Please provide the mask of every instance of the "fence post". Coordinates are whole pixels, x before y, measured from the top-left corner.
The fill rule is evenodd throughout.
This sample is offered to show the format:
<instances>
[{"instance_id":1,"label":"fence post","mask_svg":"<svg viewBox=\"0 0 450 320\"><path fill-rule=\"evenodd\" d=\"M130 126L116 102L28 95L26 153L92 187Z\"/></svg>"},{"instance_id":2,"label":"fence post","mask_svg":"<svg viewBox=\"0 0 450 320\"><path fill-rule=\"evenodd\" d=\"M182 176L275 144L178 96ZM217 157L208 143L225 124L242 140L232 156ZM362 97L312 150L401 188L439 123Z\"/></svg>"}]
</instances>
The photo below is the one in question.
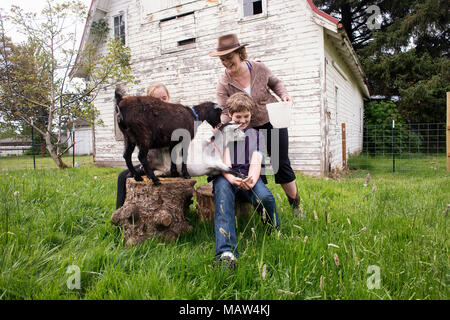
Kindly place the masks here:
<instances>
[{"instance_id":1,"label":"fence post","mask_svg":"<svg viewBox=\"0 0 450 320\"><path fill-rule=\"evenodd\" d=\"M395 172L395 141L394 137L395 131L395 120L392 120L392 151L393 167L393 172Z\"/></svg>"},{"instance_id":2,"label":"fence post","mask_svg":"<svg viewBox=\"0 0 450 320\"><path fill-rule=\"evenodd\" d=\"M72 134L72 138L73 148L72 147L73 156L72 158L73 166L71 167L75 168L75 130L73 130Z\"/></svg>"},{"instance_id":3,"label":"fence post","mask_svg":"<svg viewBox=\"0 0 450 320\"><path fill-rule=\"evenodd\" d=\"M31 131L31 135L32 143L31 147L33 159L33 166L35 170L36 168L35 159L34 144L35 144L34 141L34 130L33 123L32 121Z\"/></svg>"},{"instance_id":4,"label":"fence post","mask_svg":"<svg viewBox=\"0 0 450 320\"><path fill-rule=\"evenodd\" d=\"M450 92L447 92L447 113L446 140L447 167L447 172L449 172L450 170Z\"/></svg>"}]
</instances>

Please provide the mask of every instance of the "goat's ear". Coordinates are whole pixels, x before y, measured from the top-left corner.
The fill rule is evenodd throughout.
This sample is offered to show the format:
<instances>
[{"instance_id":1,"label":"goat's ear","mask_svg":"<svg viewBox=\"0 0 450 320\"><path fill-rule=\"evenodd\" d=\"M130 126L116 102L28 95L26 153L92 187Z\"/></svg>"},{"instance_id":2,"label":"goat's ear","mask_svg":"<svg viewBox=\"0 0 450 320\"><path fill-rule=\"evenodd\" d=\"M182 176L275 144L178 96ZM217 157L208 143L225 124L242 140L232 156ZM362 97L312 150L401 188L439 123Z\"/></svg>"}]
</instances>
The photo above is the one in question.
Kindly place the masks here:
<instances>
[{"instance_id":1,"label":"goat's ear","mask_svg":"<svg viewBox=\"0 0 450 320\"><path fill-rule=\"evenodd\" d=\"M126 93L123 87L119 85L117 85L115 91L115 99L117 104L121 103L120 102L126 94Z\"/></svg>"}]
</instances>

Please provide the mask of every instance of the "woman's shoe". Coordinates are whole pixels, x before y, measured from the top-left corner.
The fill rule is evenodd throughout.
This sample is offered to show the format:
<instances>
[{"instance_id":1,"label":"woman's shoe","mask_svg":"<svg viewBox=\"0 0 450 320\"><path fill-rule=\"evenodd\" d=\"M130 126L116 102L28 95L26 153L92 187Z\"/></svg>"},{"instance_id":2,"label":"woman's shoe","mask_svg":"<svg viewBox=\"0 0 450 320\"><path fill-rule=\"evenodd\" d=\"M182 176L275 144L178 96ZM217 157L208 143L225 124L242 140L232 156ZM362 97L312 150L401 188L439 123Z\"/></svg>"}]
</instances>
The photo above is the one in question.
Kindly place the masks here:
<instances>
[{"instance_id":1,"label":"woman's shoe","mask_svg":"<svg viewBox=\"0 0 450 320\"><path fill-rule=\"evenodd\" d=\"M299 216L301 213L301 215L304 220L305 216L303 210L300 205L300 199L298 193L297 194L295 198L290 198L288 195L287 197L290 205L293 210L295 210L295 217Z\"/></svg>"}]
</instances>

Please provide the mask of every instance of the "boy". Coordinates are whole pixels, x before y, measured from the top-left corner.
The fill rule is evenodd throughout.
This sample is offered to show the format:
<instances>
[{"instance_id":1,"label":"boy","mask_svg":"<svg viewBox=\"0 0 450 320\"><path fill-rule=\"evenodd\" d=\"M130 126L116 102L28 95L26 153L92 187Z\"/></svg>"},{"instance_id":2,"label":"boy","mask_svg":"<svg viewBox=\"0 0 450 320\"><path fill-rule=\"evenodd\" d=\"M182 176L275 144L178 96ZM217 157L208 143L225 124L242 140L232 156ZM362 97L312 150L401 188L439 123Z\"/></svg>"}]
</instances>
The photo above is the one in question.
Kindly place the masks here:
<instances>
[{"instance_id":1,"label":"boy","mask_svg":"<svg viewBox=\"0 0 450 320\"><path fill-rule=\"evenodd\" d=\"M234 122L241 124L240 128L246 133L246 141L232 142L224 149L224 163L248 177L243 179L230 174L224 173L216 178L213 183L215 214L214 220L216 244L215 255L218 262L234 263L239 254L236 245L235 210L235 202L236 196L251 203L262 216L263 222L268 222L274 227L278 229L280 225L280 221L277 215L276 203L272 194L260 178L261 165L265 148L264 136L255 129L250 127L251 113L255 105L253 99L244 92L239 92L232 95L227 101L229 115Z\"/></svg>"}]
</instances>

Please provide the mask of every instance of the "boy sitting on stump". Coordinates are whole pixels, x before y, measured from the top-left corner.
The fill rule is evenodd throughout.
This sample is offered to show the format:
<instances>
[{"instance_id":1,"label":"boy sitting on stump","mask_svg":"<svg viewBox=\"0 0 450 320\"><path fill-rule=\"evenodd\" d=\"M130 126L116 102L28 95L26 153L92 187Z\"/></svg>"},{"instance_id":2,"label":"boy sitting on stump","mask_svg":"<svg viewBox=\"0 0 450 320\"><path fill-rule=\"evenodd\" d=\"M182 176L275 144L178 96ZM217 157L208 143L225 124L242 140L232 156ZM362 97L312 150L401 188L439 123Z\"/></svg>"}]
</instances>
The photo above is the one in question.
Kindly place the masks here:
<instances>
[{"instance_id":1,"label":"boy sitting on stump","mask_svg":"<svg viewBox=\"0 0 450 320\"><path fill-rule=\"evenodd\" d=\"M263 223L269 222L273 228L280 228L280 221L277 214L275 198L260 178L261 168L265 147L265 142L263 134L250 126L251 112L255 105L253 99L243 91L232 95L227 101L229 115L234 122L241 124L240 128L246 133L245 141L233 142L225 148L223 157L226 164L247 177L242 179L230 174L224 173L213 180L214 203L215 209L214 223L216 244L215 253L216 258L219 262L234 263L238 256L235 221L235 203L236 197L252 204L261 215Z\"/></svg>"}]
</instances>

